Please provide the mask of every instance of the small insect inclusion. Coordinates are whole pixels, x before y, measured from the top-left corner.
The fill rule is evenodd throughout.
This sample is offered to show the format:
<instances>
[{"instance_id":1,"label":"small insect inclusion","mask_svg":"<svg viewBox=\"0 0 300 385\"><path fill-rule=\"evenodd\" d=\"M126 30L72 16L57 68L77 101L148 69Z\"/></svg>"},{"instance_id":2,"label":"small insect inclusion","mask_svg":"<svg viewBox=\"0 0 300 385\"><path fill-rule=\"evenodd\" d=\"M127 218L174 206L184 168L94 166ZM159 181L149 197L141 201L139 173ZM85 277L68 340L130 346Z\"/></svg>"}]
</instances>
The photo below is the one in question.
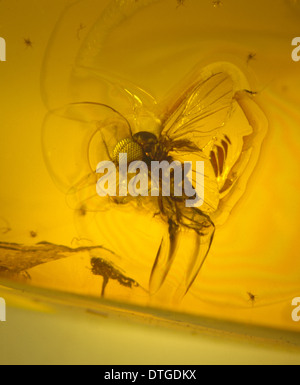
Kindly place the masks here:
<instances>
[{"instance_id":1,"label":"small insect inclusion","mask_svg":"<svg viewBox=\"0 0 300 385\"><path fill-rule=\"evenodd\" d=\"M192 246L185 257L185 264L177 291L179 299L186 295L203 266L213 241L216 221L225 221L231 210L243 194L246 187L246 183L256 164L267 127L267 120L255 100L256 95L243 89L237 89L236 80L232 73L239 72L233 65L228 68L217 66L208 67L193 85L171 102L161 106L162 115L157 117L160 123L155 134L141 128L143 122L136 117L134 122L112 107L101 103L90 101L76 102L51 113L45 127L44 136L57 139L49 141L45 138L45 153L50 155L46 162L53 168L51 172L61 180L69 179L69 170L64 168L60 155L70 151L72 160L74 152L69 143L74 141L74 132L84 123L90 138L83 143L79 143L84 154L88 154L87 164L82 164L89 173L69 186L69 191L73 191L77 202L77 211L82 218L88 211L100 213L116 204L123 206L130 204L141 212L143 208L152 210L156 219L159 215L166 228L166 233L163 237L157 251L149 278L149 292L153 295L158 292L166 280L175 260L182 237L186 237L186 232L195 237ZM142 160L146 162L179 161L182 165L185 160L205 160L205 199L201 210L194 207L188 209L185 205L186 197L179 198L175 195L165 196L161 193L155 200L148 196L122 199L99 198L96 192L97 176L97 166L102 160L116 162L117 157L124 149L131 161ZM153 116L143 105L143 101L137 105L137 100L148 99L148 93L143 94L139 88L139 98L134 97L135 93L121 88L120 93L126 101L130 98L132 110L143 109L143 116ZM68 127L65 144L61 139L63 127ZM105 286L110 276L107 271L104 275ZM196 182L197 170L193 169L193 183ZM124 232L129 231L130 226L124 226ZM175 184L174 174L170 179ZM108 264L105 269L112 271ZM68 141L69 132L73 135Z\"/></svg>"}]
</instances>

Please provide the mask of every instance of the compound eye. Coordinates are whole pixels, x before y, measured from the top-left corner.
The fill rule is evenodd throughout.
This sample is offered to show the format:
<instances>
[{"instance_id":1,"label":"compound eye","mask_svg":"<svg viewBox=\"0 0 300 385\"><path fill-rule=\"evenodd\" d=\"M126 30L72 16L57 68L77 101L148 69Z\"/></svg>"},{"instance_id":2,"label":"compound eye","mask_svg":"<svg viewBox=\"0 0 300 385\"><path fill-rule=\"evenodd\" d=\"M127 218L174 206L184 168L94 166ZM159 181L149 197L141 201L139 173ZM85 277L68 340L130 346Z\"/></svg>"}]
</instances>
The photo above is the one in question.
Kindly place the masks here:
<instances>
[{"instance_id":1,"label":"compound eye","mask_svg":"<svg viewBox=\"0 0 300 385\"><path fill-rule=\"evenodd\" d=\"M127 155L127 162L130 163L134 161L143 160L144 158L144 152L140 144L136 142L131 139L125 139L118 142L118 143L115 148L113 154L112 159L115 164L119 164L119 154L126 153Z\"/></svg>"}]
</instances>

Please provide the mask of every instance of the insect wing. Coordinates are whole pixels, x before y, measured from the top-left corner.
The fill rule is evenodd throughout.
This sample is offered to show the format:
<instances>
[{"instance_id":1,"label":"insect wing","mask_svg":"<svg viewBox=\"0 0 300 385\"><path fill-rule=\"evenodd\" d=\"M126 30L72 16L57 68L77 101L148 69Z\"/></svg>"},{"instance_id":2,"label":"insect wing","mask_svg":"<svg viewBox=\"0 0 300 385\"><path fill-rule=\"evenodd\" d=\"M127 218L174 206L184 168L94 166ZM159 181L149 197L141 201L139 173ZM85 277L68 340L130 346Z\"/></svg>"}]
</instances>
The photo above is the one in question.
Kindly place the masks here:
<instances>
[{"instance_id":1,"label":"insect wing","mask_svg":"<svg viewBox=\"0 0 300 385\"><path fill-rule=\"evenodd\" d=\"M225 72L218 72L204 79L185 96L175 103L168 114L161 135L162 140L168 142L174 153L173 158L180 160L185 157L187 161L194 156L204 159L205 165L204 183L205 187L205 197L204 204L201 210L212 216L213 221L218 224L223 224L234 206L244 192L248 180L256 164L262 143L267 127L267 121L263 113L255 101L255 96L246 91L239 91L232 76ZM193 165L193 185L195 186L196 171ZM190 147L190 154L187 152Z\"/></svg>"},{"instance_id":2,"label":"insect wing","mask_svg":"<svg viewBox=\"0 0 300 385\"><path fill-rule=\"evenodd\" d=\"M217 73L203 80L199 84L177 101L170 111L169 116L161 133L162 137L168 137L172 142L189 141L201 149L209 142L226 123L230 117L233 109L234 83L230 76L224 73Z\"/></svg>"},{"instance_id":3,"label":"insect wing","mask_svg":"<svg viewBox=\"0 0 300 385\"><path fill-rule=\"evenodd\" d=\"M179 301L186 294L195 280L205 261L213 239L215 229L214 224L220 224L224 223L230 212L245 190L247 182L257 161L262 141L266 132L267 124L266 118L253 99L253 95L246 91L236 91L236 86L231 76L224 73L217 73L204 80L185 97L172 108L161 134L161 141L167 143L171 149L170 154L174 160L187 161L192 161L192 185L196 186L198 174L195 161L205 161L204 182L204 201L200 212L197 208L190 209L182 207L180 211L180 225L194 231L190 234L197 238L192 242L193 247L188 254L188 259L180 285L177 290L176 297ZM165 257L159 253L160 263L165 265L165 271L169 270L169 261L174 258L165 253ZM201 223L203 218L207 218L207 225ZM165 276L160 272L161 280L161 286ZM153 272L152 276L159 277L159 272ZM199 221L194 213L199 213Z\"/></svg>"},{"instance_id":4,"label":"insect wing","mask_svg":"<svg viewBox=\"0 0 300 385\"><path fill-rule=\"evenodd\" d=\"M107 106L95 103L74 103L49 113L45 120L43 128L43 151L47 167L54 181L62 191L68 194L68 201L73 208L79 204L84 204L87 210L97 211L104 204L96 193L96 186L98 177L96 173L98 164L102 161L109 161L111 157L111 152L118 141L131 135L130 126L128 122L123 116L113 109Z\"/></svg>"}]
</instances>

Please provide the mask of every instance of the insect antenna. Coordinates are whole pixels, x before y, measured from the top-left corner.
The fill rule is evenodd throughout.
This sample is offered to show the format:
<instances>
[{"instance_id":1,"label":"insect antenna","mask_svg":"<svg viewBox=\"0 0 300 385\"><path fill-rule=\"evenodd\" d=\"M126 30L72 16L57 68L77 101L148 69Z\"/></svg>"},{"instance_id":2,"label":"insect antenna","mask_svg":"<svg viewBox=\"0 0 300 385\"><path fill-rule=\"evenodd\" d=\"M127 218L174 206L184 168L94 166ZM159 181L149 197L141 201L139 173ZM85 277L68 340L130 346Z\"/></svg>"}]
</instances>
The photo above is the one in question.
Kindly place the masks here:
<instances>
[{"instance_id":1,"label":"insect antenna","mask_svg":"<svg viewBox=\"0 0 300 385\"><path fill-rule=\"evenodd\" d=\"M131 137L133 136L132 129L130 123L126 117L118 111L112 107L108 105L102 103L94 102L79 102L81 103L76 102L75 103L71 103L71 105L89 105L100 106L105 107L109 109L115 113L123 119L125 120L128 126L131 136Z\"/></svg>"}]
</instances>

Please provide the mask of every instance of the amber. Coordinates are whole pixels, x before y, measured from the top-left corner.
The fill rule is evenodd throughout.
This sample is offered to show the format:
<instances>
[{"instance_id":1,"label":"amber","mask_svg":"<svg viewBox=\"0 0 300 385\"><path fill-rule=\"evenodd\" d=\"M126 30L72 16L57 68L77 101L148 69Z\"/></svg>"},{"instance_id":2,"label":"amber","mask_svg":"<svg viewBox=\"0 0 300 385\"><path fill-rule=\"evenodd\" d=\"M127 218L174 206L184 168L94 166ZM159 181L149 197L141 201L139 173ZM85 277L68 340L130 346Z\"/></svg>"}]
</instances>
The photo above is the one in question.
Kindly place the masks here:
<instances>
[{"instance_id":1,"label":"amber","mask_svg":"<svg viewBox=\"0 0 300 385\"><path fill-rule=\"evenodd\" d=\"M297 1L244 1L204 2L196 0L114 1L83 0L78 2L62 1L53 2L41 1L39 7L49 12L49 24L45 29L42 19L31 25L25 23L21 15L27 12L25 2L19 6L17 18L24 26L23 30L10 21L0 33L6 40L6 62L0 62L0 74L2 79L1 104L0 280L6 285L22 284L26 287L51 290L51 296L68 293L114 304L138 305L146 315L154 308L191 315L297 331L300 325L292 319L292 300L300 295L300 261L298 253L299 201L300 63L292 60L292 39L299 34L300 5ZM105 122L110 148L131 136L128 124L137 132L147 131L159 136L163 121L171 117L177 102L188 103L186 98L205 75L202 70L230 72L234 83L234 103L239 112L228 120L221 139L216 134L202 146L211 162L208 178L206 212L215 224L215 236L205 262L187 294L178 300L175 294L182 281L195 245L195 230L182 229L175 260L162 287L155 293L149 293L149 281L157 253L169 226L160 218L153 200L125 204L122 208L115 202L98 201L95 192L96 181L92 172L103 154L102 137L95 128L100 120ZM242 153L246 154L238 168L226 170L226 158L232 162ZM76 108L71 103L93 102L112 107L109 111L99 106ZM11 10L3 9L11 20L16 19ZM231 189L237 179L239 184L237 189ZM61 15L58 23L53 22Z\"/></svg>"}]
</instances>

